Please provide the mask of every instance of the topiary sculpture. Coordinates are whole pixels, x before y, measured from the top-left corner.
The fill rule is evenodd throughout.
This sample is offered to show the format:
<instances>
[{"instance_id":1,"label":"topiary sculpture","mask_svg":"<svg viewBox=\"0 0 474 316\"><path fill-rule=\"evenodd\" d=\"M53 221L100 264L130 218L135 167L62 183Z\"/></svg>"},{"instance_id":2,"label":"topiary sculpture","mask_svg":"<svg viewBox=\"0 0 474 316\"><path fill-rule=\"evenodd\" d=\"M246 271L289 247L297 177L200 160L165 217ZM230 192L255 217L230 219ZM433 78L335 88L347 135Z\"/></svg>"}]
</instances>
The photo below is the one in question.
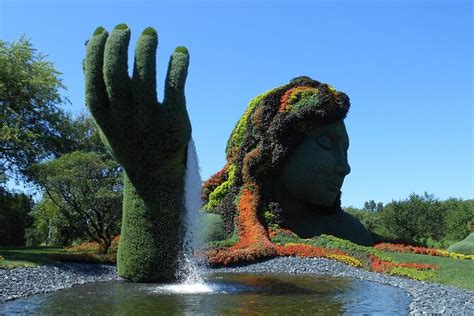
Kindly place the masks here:
<instances>
[{"instance_id":1,"label":"topiary sculpture","mask_svg":"<svg viewBox=\"0 0 474 316\"><path fill-rule=\"evenodd\" d=\"M474 232L472 232L463 240L453 244L448 248L447 247L447 251L452 252L459 253L467 255L474 255Z\"/></svg>"},{"instance_id":2,"label":"topiary sculpture","mask_svg":"<svg viewBox=\"0 0 474 316\"><path fill-rule=\"evenodd\" d=\"M128 280L144 282L159 281L170 281L175 279L184 233L184 179L186 164L188 142L191 134L191 127L186 108L184 90L190 56L186 48L178 47L172 55L169 62L165 85L163 102L158 102L156 88L156 52L158 40L156 31L152 28L145 29L139 38L135 51L133 77L128 76L128 46L130 38L130 30L126 24L118 24L109 36L104 28L98 27L87 44L87 52L84 64L86 87L86 102L100 130L101 137L111 154L124 168L124 183L123 216L117 262L119 275Z\"/></svg>"},{"instance_id":3,"label":"topiary sculpture","mask_svg":"<svg viewBox=\"0 0 474 316\"><path fill-rule=\"evenodd\" d=\"M272 243L271 232L275 227L287 228L304 238L309 238L323 234L330 234L364 245L374 244L370 234L360 222L341 208L341 189L344 178L350 171L347 156L349 141L343 121L350 107L349 97L328 85L306 77L297 77L287 84L269 91L254 98L234 129L228 141L226 150L227 162L224 168L205 182L202 194L206 211L221 214L228 236L237 243L225 249L217 248L208 252L209 261L214 264L228 264L279 255L288 255L288 250Z\"/></svg>"}]
</instances>

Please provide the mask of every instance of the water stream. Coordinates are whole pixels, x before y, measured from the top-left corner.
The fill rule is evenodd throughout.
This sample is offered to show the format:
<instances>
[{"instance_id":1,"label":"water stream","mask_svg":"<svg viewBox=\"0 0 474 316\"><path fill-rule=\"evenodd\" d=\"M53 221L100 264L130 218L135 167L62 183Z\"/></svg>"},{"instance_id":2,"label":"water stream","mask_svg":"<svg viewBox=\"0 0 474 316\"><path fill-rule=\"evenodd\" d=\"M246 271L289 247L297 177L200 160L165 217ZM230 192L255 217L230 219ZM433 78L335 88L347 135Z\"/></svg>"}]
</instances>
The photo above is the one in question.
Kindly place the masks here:
<instances>
[{"instance_id":1,"label":"water stream","mask_svg":"<svg viewBox=\"0 0 474 316\"><path fill-rule=\"evenodd\" d=\"M193 256L193 252L202 248L203 242L200 233L199 211L202 207L201 197L200 199L202 183L197 153L193 139L191 138L188 144L187 159L187 167L185 177L185 206L186 210L185 225L186 232L183 247L183 253L180 259L180 267L178 273L178 278L181 282L177 284L165 285L158 286L158 291L162 290L175 293L209 293L213 291L212 287L204 282L202 269L205 269L205 262L199 261L199 257Z\"/></svg>"}]
</instances>

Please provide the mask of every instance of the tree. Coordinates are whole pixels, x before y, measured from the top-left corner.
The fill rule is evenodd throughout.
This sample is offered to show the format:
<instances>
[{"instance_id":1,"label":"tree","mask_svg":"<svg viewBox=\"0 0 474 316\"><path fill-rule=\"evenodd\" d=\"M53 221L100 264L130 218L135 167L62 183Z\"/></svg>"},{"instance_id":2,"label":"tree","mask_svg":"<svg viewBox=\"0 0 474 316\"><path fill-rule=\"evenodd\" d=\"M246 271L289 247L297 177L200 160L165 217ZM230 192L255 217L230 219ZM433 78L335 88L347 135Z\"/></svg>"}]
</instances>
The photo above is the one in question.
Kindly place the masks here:
<instances>
[{"instance_id":1,"label":"tree","mask_svg":"<svg viewBox=\"0 0 474 316\"><path fill-rule=\"evenodd\" d=\"M9 43L0 40L0 180L0 184L5 182L8 176L25 176L28 180L30 167L35 163L47 157L55 156L59 152L63 152L64 140L61 139L65 122L67 123L68 117L58 106L67 100L60 95L60 90L65 88L60 79L60 74L54 67L52 63L46 60L44 56L36 51L28 39L22 37L16 42Z\"/></svg>"},{"instance_id":2,"label":"tree","mask_svg":"<svg viewBox=\"0 0 474 316\"><path fill-rule=\"evenodd\" d=\"M396 237L408 241L422 241L429 238L439 241L443 239L444 235L444 210L440 202L432 195L425 192L423 196L412 193L408 199L400 201L393 201L385 206L381 214L384 225L391 234Z\"/></svg>"},{"instance_id":3,"label":"tree","mask_svg":"<svg viewBox=\"0 0 474 316\"><path fill-rule=\"evenodd\" d=\"M61 212L58 206L52 202L48 196L44 196L35 206L32 213L35 223L34 228L27 230L27 243L34 245L44 243L50 245L61 245L66 246L75 240L91 239L81 230L73 226L69 225L68 221ZM87 115L81 115L73 120L69 119L64 121L61 141L63 145L63 151L68 152L80 151L87 152L94 152L100 155L104 161L111 159L100 138L98 130L92 117ZM35 174L31 175L35 178Z\"/></svg>"},{"instance_id":4,"label":"tree","mask_svg":"<svg viewBox=\"0 0 474 316\"><path fill-rule=\"evenodd\" d=\"M89 238L99 243L102 252L106 253L111 244L113 236L118 233L119 221L121 217L121 207L122 191L121 170L113 160L97 153L76 151L62 156L54 160L34 166L35 176L50 202L54 204L61 216L67 220L68 225L73 232L82 232Z\"/></svg>"},{"instance_id":5,"label":"tree","mask_svg":"<svg viewBox=\"0 0 474 316\"><path fill-rule=\"evenodd\" d=\"M29 216L29 212L31 211L33 203L30 197L24 194L14 193L10 193L0 188L0 245L6 245L23 246L25 243L25 229L32 224L32 220Z\"/></svg>"},{"instance_id":6,"label":"tree","mask_svg":"<svg viewBox=\"0 0 474 316\"><path fill-rule=\"evenodd\" d=\"M75 151L94 152L109 157L109 153L101 140L98 128L93 118L89 115L82 114L74 119L64 119L61 130L62 132L60 141L62 144L60 154L70 153Z\"/></svg>"},{"instance_id":7,"label":"tree","mask_svg":"<svg viewBox=\"0 0 474 316\"><path fill-rule=\"evenodd\" d=\"M468 222L474 225L474 200L467 200L463 201L462 199L451 198L441 203L446 210L445 221L445 239L453 241L456 240L461 240L468 236L471 232L468 226Z\"/></svg>"},{"instance_id":8,"label":"tree","mask_svg":"<svg viewBox=\"0 0 474 316\"><path fill-rule=\"evenodd\" d=\"M379 212L383 210L383 203L381 202L376 203L374 200L369 200L364 203L364 210L375 212Z\"/></svg>"},{"instance_id":9,"label":"tree","mask_svg":"<svg viewBox=\"0 0 474 316\"><path fill-rule=\"evenodd\" d=\"M34 229L28 231L27 242L32 245L38 245L42 243L49 245L59 245L66 246L70 245L73 240L78 239L83 240L89 237L75 225L71 226L68 220L62 213L59 207L47 196L43 196L42 200L35 205L31 214L34 219Z\"/></svg>"}]
</instances>

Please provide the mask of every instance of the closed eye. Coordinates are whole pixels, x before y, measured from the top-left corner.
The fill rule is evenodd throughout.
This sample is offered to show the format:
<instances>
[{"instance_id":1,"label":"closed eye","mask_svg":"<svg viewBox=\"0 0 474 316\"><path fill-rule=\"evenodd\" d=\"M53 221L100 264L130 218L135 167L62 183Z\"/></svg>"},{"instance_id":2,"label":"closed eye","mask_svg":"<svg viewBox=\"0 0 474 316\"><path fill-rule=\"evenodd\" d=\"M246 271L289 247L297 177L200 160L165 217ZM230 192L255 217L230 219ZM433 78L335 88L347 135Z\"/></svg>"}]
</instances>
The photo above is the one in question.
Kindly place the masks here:
<instances>
[{"instance_id":1,"label":"closed eye","mask_svg":"<svg viewBox=\"0 0 474 316\"><path fill-rule=\"evenodd\" d=\"M328 150L332 148L332 142L330 138L326 136L319 136L317 140L321 147Z\"/></svg>"}]
</instances>

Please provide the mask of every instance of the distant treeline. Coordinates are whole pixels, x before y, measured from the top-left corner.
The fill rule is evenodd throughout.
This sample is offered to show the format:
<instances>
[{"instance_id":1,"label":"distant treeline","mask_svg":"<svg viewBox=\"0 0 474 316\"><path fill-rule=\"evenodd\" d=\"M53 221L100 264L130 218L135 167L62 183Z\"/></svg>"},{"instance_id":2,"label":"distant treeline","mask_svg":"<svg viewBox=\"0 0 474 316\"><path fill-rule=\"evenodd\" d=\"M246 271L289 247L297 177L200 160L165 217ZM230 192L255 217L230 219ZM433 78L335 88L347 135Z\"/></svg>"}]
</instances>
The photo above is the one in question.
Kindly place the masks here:
<instances>
[{"instance_id":1,"label":"distant treeline","mask_svg":"<svg viewBox=\"0 0 474 316\"><path fill-rule=\"evenodd\" d=\"M348 207L344 209L356 217L371 231L376 242L386 241L421 245L431 247L445 248L456 241L462 240L470 234L470 224L474 224L474 199L465 200L452 198L443 201L438 199L433 195L425 192L422 196L414 193L404 200L393 201L385 205L372 200L365 203L363 209Z\"/></svg>"}]
</instances>

